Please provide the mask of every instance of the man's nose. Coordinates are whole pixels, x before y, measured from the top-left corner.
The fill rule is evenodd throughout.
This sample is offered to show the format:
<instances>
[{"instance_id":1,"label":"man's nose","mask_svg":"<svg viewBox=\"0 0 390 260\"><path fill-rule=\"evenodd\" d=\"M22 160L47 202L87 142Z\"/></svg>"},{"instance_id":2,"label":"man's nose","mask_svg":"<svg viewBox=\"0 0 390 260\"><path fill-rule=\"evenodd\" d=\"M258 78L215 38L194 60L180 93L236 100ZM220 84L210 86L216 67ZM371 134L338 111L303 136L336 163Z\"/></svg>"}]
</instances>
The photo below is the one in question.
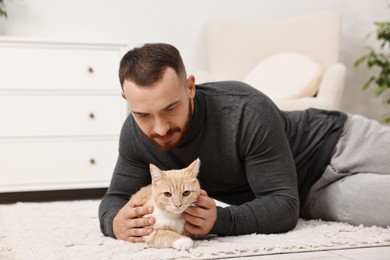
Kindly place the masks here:
<instances>
[{"instance_id":1,"label":"man's nose","mask_svg":"<svg viewBox=\"0 0 390 260\"><path fill-rule=\"evenodd\" d=\"M168 122L165 120L157 118L155 121L155 125L154 130L155 133L161 136L165 136L167 133L170 127Z\"/></svg>"}]
</instances>

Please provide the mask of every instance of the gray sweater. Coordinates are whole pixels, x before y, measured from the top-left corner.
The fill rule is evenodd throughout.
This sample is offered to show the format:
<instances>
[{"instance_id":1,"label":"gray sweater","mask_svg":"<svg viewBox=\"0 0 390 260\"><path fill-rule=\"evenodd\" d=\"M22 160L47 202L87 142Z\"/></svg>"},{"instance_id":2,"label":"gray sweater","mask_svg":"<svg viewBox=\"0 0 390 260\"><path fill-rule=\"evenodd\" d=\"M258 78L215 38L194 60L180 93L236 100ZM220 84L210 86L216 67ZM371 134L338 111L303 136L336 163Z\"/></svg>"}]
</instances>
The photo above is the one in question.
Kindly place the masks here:
<instances>
[{"instance_id":1,"label":"gray sweater","mask_svg":"<svg viewBox=\"0 0 390 260\"><path fill-rule=\"evenodd\" d=\"M232 205L225 208L217 207L217 219L211 231L214 235L236 235L254 233L272 233L285 232L295 227L299 214L299 210L311 185L320 177L325 167L329 162L331 153L340 135L347 115L340 112L311 109L304 111L283 112L279 110L269 98L248 85L238 82L216 82L196 86L196 95L194 101L194 113L188 131L177 147L170 151L163 151L141 133L132 116L129 115L122 128L119 147L119 155L109 188L99 207L99 214L101 230L105 235L113 237L112 222L115 215L127 202L130 196L143 186L151 182L148 164L152 163L163 169L176 169L186 167L199 156L201 163L200 172L198 176L202 188L206 190L209 196Z\"/></svg>"}]
</instances>

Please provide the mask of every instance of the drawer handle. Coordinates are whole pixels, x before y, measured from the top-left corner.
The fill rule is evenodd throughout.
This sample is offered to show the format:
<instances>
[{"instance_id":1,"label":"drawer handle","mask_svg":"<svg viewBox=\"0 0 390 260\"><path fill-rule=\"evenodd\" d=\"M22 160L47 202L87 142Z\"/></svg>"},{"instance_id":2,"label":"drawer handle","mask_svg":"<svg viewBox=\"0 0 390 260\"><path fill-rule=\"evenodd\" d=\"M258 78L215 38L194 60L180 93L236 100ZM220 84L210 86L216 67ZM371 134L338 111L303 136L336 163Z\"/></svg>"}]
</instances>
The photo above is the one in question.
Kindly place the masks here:
<instances>
[{"instance_id":1,"label":"drawer handle","mask_svg":"<svg viewBox=\"0 0 390 260\"><path fill-rule=\"evenodd\" d=\"M91 158L89 162L90 162L91 165L95 165L96 163L95 159Z\"/></svg>"},{"instance_id":2,"label":"drawer handle","mask_svg":"<svg viewBox=\"0 0 390 260\"><path fill-rule=\"evenodd\" d=\"M88 67L87 71L89 72L87 73L93 74L94 72L94 71L93 67Z\"/></svg>"},{"instance_id":3,"label":"drawer handle","mask_svg":"<svg viewBox=\"0 0 390 260\"><path fill-rule=\"evenodd\" d=\"M92 113L89 113L89 118L93 120L94 118L95 120L95 116L94 113L90 112Z\"/></svg>"}]
</instances>

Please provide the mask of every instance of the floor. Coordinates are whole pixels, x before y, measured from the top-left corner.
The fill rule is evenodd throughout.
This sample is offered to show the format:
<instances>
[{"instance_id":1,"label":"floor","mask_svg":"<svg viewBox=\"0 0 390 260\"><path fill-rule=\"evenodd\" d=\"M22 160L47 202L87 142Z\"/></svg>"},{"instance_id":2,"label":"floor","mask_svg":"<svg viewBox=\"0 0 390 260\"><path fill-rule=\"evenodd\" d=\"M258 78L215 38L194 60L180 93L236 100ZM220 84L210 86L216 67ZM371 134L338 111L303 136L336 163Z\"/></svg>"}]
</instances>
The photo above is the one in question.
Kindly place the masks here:
<instances>
[{"instance_id":1,"label":"floor","mask_svg":"<svg viewBox=\"0 0 390 260\"><path fill-rule=\"evenodd\" d=\"M357 260L390 260L390 246L385 247L363 248L352 249L336 250L300 253L270 255L249 257L235 258L229 258L229 260L236 260L240 259L249 260L311 260L315 259L326 260L346 260L350 259Z\"/></svg>"}]
</instances>

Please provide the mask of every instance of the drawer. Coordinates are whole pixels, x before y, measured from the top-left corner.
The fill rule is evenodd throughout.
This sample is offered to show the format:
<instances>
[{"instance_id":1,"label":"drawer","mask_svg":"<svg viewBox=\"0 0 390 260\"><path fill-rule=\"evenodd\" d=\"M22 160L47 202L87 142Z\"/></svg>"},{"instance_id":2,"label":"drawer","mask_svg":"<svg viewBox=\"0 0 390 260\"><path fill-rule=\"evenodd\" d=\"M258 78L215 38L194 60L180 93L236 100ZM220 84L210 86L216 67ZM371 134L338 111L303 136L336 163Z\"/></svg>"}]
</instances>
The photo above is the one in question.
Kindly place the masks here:
<instances>
[{"instance_id":1,"label":"drawer","mask_svg":"<svg viewBox=\"0 0 390 260\"><path fill-rule=\"evenodd\" d=\"M70 188L97 187L108 187L109 182L116 163L118 152L118 140L94 140L52 141L42 140L39 142L28 141L18 142L0 142L0 192L20 191Z\"/></svg>"},{"instance_id":2,"label":"drawer","mask_svg":"<svg viewBox=\"0 0 390 260\"><path fill-rule=\"evenodd\" d=\"M0 96L0 138L7 137L36 137L71 136L102 135L119 135L124 119L127 114L127 104L121 96L80 96L64 95L60 96L50 95L38 95Z\"/></svg>"},{"instance_id":3,"label":"drawer","mask_svg":"<svg viewBox=\"0 0 390 260\"><path fill-rule=\"evenodd\" d=\"M120 93L120 86L118 75L119 62L122 54L120 49L108 48L89 48L75 47L71 48L60 45L19 44L11 45L0 45L0 90L112 90Z\"/></svg>"}]
</instances>

